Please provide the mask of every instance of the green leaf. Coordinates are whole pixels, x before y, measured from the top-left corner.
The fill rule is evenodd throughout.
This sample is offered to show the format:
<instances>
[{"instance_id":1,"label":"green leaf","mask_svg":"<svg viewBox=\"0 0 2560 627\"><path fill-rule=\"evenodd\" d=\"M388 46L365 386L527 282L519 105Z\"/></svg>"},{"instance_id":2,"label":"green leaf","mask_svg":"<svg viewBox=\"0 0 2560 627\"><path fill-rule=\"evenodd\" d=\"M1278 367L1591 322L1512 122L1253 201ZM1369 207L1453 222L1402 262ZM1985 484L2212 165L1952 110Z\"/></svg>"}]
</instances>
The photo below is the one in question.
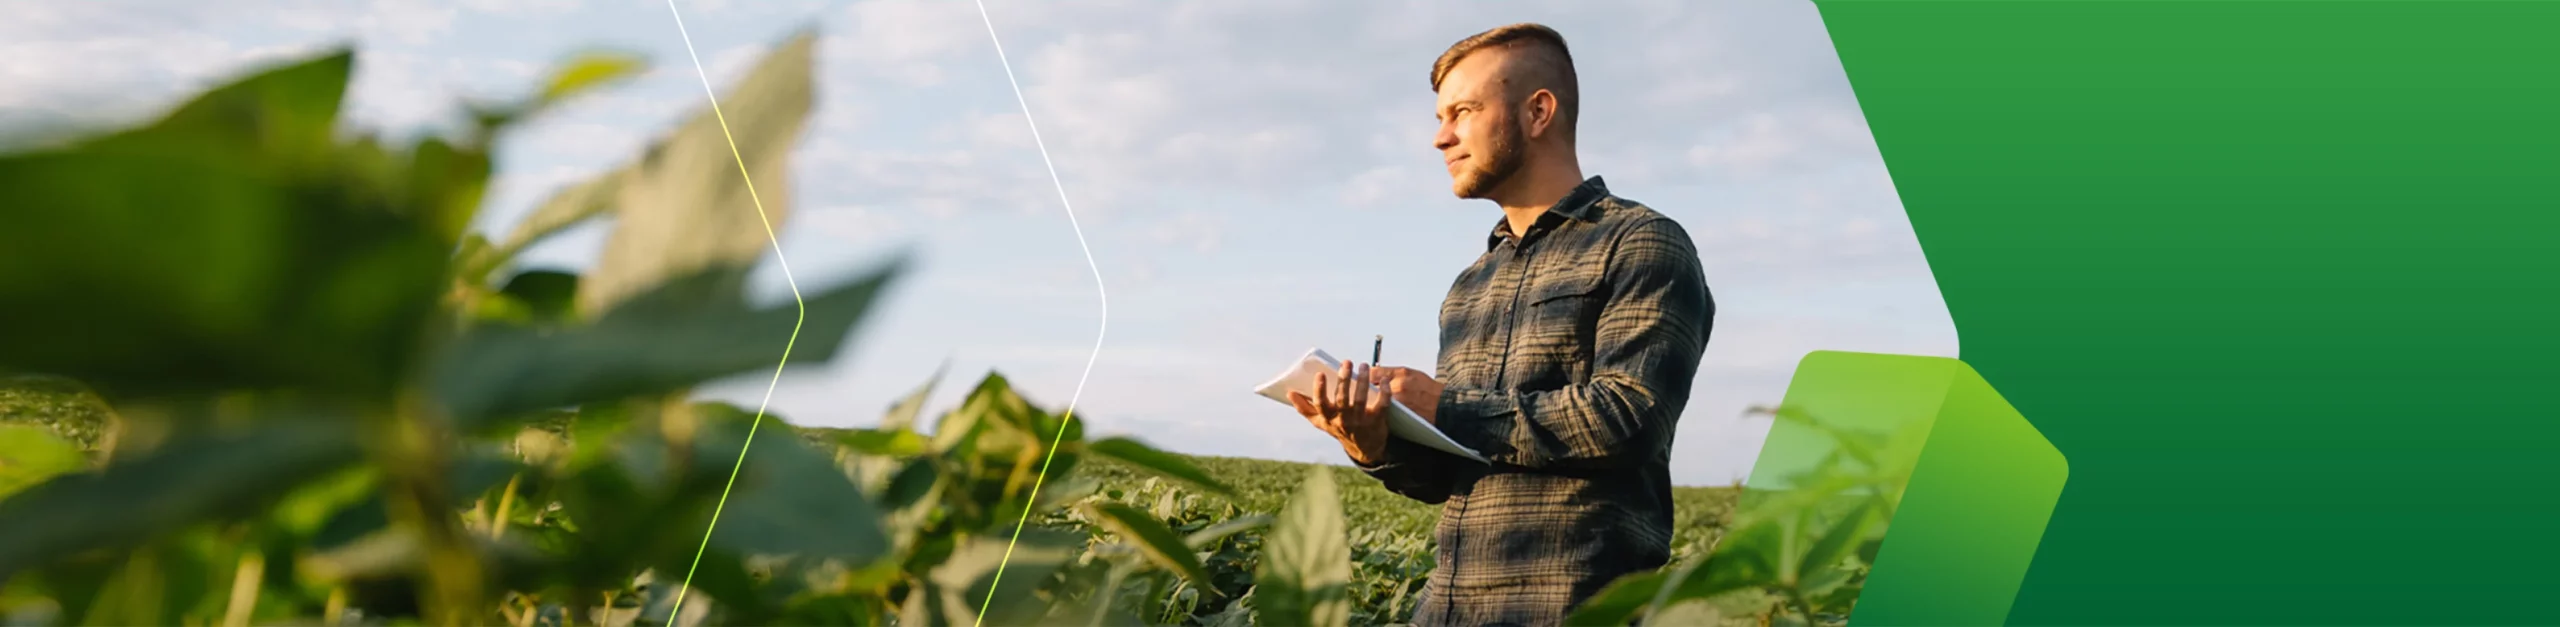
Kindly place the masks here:
<instances>
[{"instance_id":1,"label":"green leaf","mask_svg":"<svg viewBox=\"0 0 2560 627\"><path fill-rule=\"evenodd\" d=\"M1088 506L1096 522L1139 550L1151 562L1191 581L1204 584L1212 580L1195 553L1182 538L1149 513L1127 505L1113 502L1098 502Z\"/></svg>"},{"instance_id":2,"label":"green leaf","mask_svg":"<svg viewBox=\"0 0 2560 627\"><path fill-rule=\"evenodd\" d=\"M1268 515L1257 514L1233 518L1204 528L1189 535L1186 539L1186 545L1197 551L1204 551L1213 548L1228 536L1269 527L1275 519Z\"/></svg>"},{"instance_id":3,"label":"green leaf","mask_svg":"<svg viewBox=\"0 0 2560 627\"><path fill-rule=\"evenodd\" d=\"M1768 588L1782 585L1780 564L1786 560L1786 528L1775 522L1764 522L1739 529L1722 539L1703 566L1684 580L1677 583L1678 588L1662 600L1666 606L1687 600L1706 598L1744 588Z\"/></svg>"},{"instance_id":4,"label":"green leaf","mask_svg":"<svg viewBox=\"0 0 2560 627\"><path fill-rule=\"evenodd\" d=\"M898 271L897 263L886 269L807 299L805 311L789 306L752 310L742 294L744 270L735 268L702 273L663 285L606 313L589 325L549 331L509 326L482 327L466 335L438 364L434 388L447 409L469 429L495 418L535 410L666 391L733 374L772 369L782 361L787 346L791 364L824 363L837 354L880 290Z\"/></svg>"},{"instance_id":5,"label":"green leaf","mask_svg":"<svg viewBox=\"0 0 2560 627\"><path fill-rule=\"evenodd\" d=\"M246 160L305 159L323 156L335 138L336 124L355 59L353 49L338 47L295 60L271 64L245 72L243 77L199 94L147 127L102 138L94 144L118 148L145 149L160 147L173 136L223 144L247 150L235 157Z\"/></svg>"},{"instance_id":6,"label":"green leaf","mask_svg":"<svg viewBox=\"0 0 2560 627\"><path fill-rule=\"evenodd\" d=\"M0 424L0 501L4 501L14 493L58 475L79 471L88 465L88 459L75 444L53 434L50 430L33 426Z\"/></svg>"},{"instance_id":7,"label":"green leaf","mask_svg":"<svg viewBox=\"0 0 2560 627\"><path fill-rule=\"evenodd\" d=\"M1659 613L1649 616L1645 623L1649 625L1682 626L1712 626L1722 624L1724 616L1710 601L1703 599L1693 599L1673 604Z\"/></svg>"},{"instance_id":8,"label":"green leaf","mask_svg":"<svg viewBox=\"0 0 2560 627\"><path fill-rule=\"evenodd\" d=\"M947 373L948 362L937 368L933 376L890 408L881 420L879 428L883 430L911 431L916 419L921 413L931 394Z\"/></svg>"},{"instance_id":9,"label":"green leaf","mask_svg":"<svg viewBox=\"0 0 2560 627\"><path fill-rule=\"evenodd\" d=\"M1234 490L1181 456L1161 451L1133 438L1123 437L1112 437L1093 442L1086 447L1087 453L1115 460L1133 467L1143 473L1178 481L1207 492L1230 498L1237 497Z\"/></svg>"},{"instance_id":10,"label":"green leaf","mask_svg":"<svg viewBox=\"0 0 2560 627\"><path fill-rule=\"evenodd\" d=\"M1103 483L1088 477L1070 476L1061 478L1052 478L1040 490L1037 503L1033 507L1034 515L1059 509L1097 493Z\"/></svg>"},{"instance_id":11,"label":"green leaf","mask_svg":"<svg viewBox=\"0 0 2560 627\"><path fill-rule=\"evenodd\" d=\"M907 430L865 429L845 429L834 434L834 442L864 454L889 457L907 457L921 454L926 451L930 443L923 435Z\"/></svg>"},{"instance_id":12,"label":"green leaf","mask_svg":"<svg viewBox=\"0 0 2560 627\"><path fill-rule=\"evenodd\" d=\"M1009 534L975 536L932 570L915 594L911 595L900 624L943 625L980 624L991 626L1038 624L1049 608L1035 594L1041 582L1066 564L1085 539L1079 534L1033 528L1021 530L1019 542L1010 542ZM984 621L976 621L980 607L989 607Z\"/></svg>"},{"instance_id":13,"label":"green leaf","mask_svg":"<svg viewBox=\"0 0 2560 627\"><path fill-rule=\"evenodd\" d=\"M1875 502L1871 499L1863 501L1848 513L1833 522L1805 553L1795 569L1800 578L1809 579L1828 571L1839 570L1839 566L1848 559L1861 542L1868 538L1875 511Z\"/></svg>"},{"instance_id":14,"label":"green leaf","mask_svg":"<svg viewBox=\"0 0 2560 627\"><path fill-rule=\"evenodd\" d=\"M1746 411L1750 414L1767 415L1777 420L1797 424L1828 436L1839 445L1839 451L1869 467L1875 467L1882 461L1878 449L1882 444L1881 439L1871 435L1836 426L1815 418L1797 406L1759 407L1755 406Z\"/></svg>"},{"instance_id":15,"label":"green leaf","mask_svg":"<svg viewBox=\"0 0 2560 627\"><path fill-rule=\"evenodd\" d=\"M522 251L547 238L609 213L615 205L617 193L628 175L625 170L615 170L557 191L516 224L506 239L483 255L478 264L470 266L477 273L469 276L474 280L519 255Z\"/></svg>"},{"instance_id":16,"label":"green leaf","mask_svg":"<svg viewBox=\"0 0 2560 627\"><path fill-rule=\"evenodd\" d=\"M789 555L863 563L886 552L889 540L879 526L880 513L867 495L842 472L832 459L792 435L788 424L777 418L765 417L770 424L753 427L753 444L748 444L751 414L704 403L695 407L706 419L697 447L704 462L725 465L744 460L711 536L713 545L738 555ZM727 416L715 416L713 412L736 412Z\"/></svg>"},{"instance_id":17,"label":"green leaf","mask_svg":"<svg viewBox=\"0 0 2560 627\"><path fill-rule=\"evenodd\" d=\"M569 272L548 270L533 270L515 274L508 281L500 292L524 304L535 321L545 323L563 322L575 318L575 296L579 279L578 275Z\"/></svg>"},{"instance_id":18,"label":"green leaf","mask_svg":"<svg viewBox=\"0 0 2560 627\"><path fill-rule=\"evenodd\" d=\"M1340 627L1348 624L1350 613L1349 583L1353 571L1334 478L1325 466L1312 466L1303 484L1278 516L1271 530L1265 535L1262 561L1256 577L1256 595L1262 623L1316 627Z\"/></svg>"},{"instance_id":19,"label":"green leaf","mask_svg":"<svg viewBox=\"0 0 2560 627\"><path fill-rule=\"evenodd\" d=\"M631 425L631 413L626 405L619 403L599 403L579 407L570 423L569 438L573 453L569 465L583 467L610 459L621 436Z\"/></svg>"},{"instance_id":20,"label":"green leaf","mask_svg":"<svg viewBox=\"0 0 2560 627\"><path fill-rule=\"evenodd\" d=\"M421 141L410 153L403 184L396 189L406 197L401 200L431 228L438 241L456 242L465 234L481 203L492 168L489 156L478 146L458 148L439 138L429 137Z\"/></svg>"},{"instance_id":21,"label":"green leaf","mask_svg":"<svg viewBox=\"0 0 2560 627\"><path fill-rule=\"evenodd\" d=\"M242 434L208 436L171 442L142 458L123 460L98 471L59 476L0 501L0 581L25 568L91 549L136 545L161 534L198 524L250 516L304 481L323 475L362 458L351 430L329 423L274 425Z\"/></svg>"},{"instance_id":22,"label":"green leaf","mask_svg":"<svg viewBox=\"0 0 2560 627\"><path fill-rule=\"evenodd\" d=\"M773 238L789 212L788 158L814 104L812 73L815 34L804 31L774 49L729 93L718 99L720 111L700 111L668 137L650 147L617 186L614 202L617 219L597 265L588 275L580 300L581 310L603 311L660 283L705 269L753 262L775 246Z\"/></svg>"},{"instance_id":23,"label":"green leaf","mask_svg":"<svg viewBox=\"0 0 2560 627\"><path fill-rule=\"evenodd\" d=\"M179 395L240 388L297 388L380 396L403 378L425 321L433 314L456 242L442 235L454 200L471 196L472 170L463 155L426 150L415 175L365 143L335 145L336 118L353 58L341 51L267 70L205 93L152 125L54 150L0 157L0 189L10 190L9 228L0 229L0 308L16 317L0 329L0 367L72 376L124 396ZM420 179L447 187L419 189Z\"/></svg>"},{"instance_id":24,"label":"green leaf","mask_svg":"<svg viewBox=\"0 0 2560 627\"><path fill-rule=\"evenodd\" d=\"M447 469L447 492L451 506L457 509L467 509L483 494L503 486L507 480L526 468L509 455L486 447L472 447L459 452ZM332 548L341 546L375 534L392 524L384 494L377 491L363 493L352 502L323 502L343 505L326 510L310 533L309 545L314 548ZM367 473L354 473L355 478L341 476L312 484L313 488L335 484L323 494L340 494L358 487L375 487L379 483ZM297 520L310 520L311 511L296 511Z\"/></svg>"},{"instance_id":25,"label":"green leaf","mask_svg":"<svg viewBox=\"0 0 2560 627\"><path fill-rule=\"evenodd\" d=\"M638 75L648 66L646 60L635 54L611 51L591 51L573 57L556 69L539 97L542 102L557 102L583 92Z\"/></svg>"},{"instance_id":26,"label":"green leaf","mask_svg":"<svg viewBox=\"0 0 2560 627\"><path fill-rule=\"evenodd\" d=\"M501 262L497 257L496 247L486 236L478 233L470 233L463 236L457 245L451 268L458 282L478 289L490 273L494 271Z\"/></svg>"},{"instance_id":27,"label":"green leaf","mask_svg":"<svg viewBox=\"0 0 2560 627\"><path fill-rule=\"evenodd\" d=\"M1594 627L1627 625L1650 606L1664 587L1668 577L1664 571L1650 571L1625 575L1613 581L1573 611L1565 622L1569 625Z\"/></svg>"}]
</instances>

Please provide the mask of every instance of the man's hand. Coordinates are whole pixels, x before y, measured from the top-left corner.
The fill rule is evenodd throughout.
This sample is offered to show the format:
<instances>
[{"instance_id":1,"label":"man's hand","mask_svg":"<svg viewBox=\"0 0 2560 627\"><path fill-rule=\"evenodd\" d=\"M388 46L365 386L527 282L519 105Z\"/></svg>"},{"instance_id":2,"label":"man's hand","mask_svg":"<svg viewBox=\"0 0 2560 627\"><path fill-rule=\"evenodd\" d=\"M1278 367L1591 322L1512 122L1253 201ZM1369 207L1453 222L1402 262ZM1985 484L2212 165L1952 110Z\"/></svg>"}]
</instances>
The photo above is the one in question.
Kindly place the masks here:
<instances>
[{"instance_id":1,"label":"man's hand","mask_svg":"<svg viewBox=\"0 0 2560 627\"><path fill-rule=\"evenodd\" d=\"M1387 391L1391 396L1426 422L1436 425L1436 410L1445 386L1419 371L1404 367L1378 367L1371 372L1371 381Z\"/></svg>"},{"instance_id":2,"label":"man's hand","mask_svg":"<svg viewBox=\"0 0 2560 627\"><path fill-rule=\"evenodd\" d=\"M1368 367L1345 362L1340 372L1317 377L1314 399L1293 390L1290 395L1293 406L1316 427L1337 439L1352 460L1364 465L1375 465L1384 461L1389 434L1385 417L1388 395L1371 393L1369 384L1375 373Z\"/></svg>"}]
</instances>

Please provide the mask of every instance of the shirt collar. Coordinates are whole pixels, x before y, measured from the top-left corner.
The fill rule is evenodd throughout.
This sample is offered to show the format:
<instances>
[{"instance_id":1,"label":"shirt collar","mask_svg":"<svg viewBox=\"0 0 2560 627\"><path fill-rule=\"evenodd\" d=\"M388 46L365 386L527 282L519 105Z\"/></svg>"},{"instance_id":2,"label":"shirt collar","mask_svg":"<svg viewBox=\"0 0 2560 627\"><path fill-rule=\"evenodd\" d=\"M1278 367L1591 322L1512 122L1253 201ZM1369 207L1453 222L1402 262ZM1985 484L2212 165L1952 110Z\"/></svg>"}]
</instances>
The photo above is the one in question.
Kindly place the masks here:
<instances>
[{"instance_id":1,"label":"shirt collar","mask_svg":"<svg viewBox=\"0 0 2560 627\"><path fill-rule=\"evenodd\" d=\"M1523 244L1566 220L1593 221L1597 219L1596 205L1609 194L1602 177L1592 175L1547 210L1528 228L1523 236ZM1487 249L1491 250L1509 237L1507 217L1497 218L1487 241Z\"/></svg>"}]
</instances>

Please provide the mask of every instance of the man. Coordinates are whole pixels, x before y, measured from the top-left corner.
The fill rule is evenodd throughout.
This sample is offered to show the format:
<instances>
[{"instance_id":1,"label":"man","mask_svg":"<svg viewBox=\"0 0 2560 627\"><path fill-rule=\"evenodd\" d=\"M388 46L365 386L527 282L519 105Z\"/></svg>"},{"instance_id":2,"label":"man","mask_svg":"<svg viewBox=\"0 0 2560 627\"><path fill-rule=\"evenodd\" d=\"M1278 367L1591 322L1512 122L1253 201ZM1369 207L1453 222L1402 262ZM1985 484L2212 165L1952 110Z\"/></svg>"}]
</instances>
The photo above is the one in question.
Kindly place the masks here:
<instances>
[{"instance_id":1,"label":"man","mask_svg":"<svg viewBox=\"0 0 2560 627\"><path fill-rule=\"evenodd\" d=\"M1436 534L1438 566L1422 591L1414 620L1417 625L1552 625L1619 576L1661 568L1668 560L1673 518L1668 462L1674 431L1709 333L1714 308L1692 241L1677 223L1642 205L1610 194L1599 177L1583 178L1573 144L1578 91L1569 53L1557 32L1533 23L1496 28L1455 43L1433 66L1439 125L1434 144L1443 154L1457 197L1492 201L1503 209L1483 255L1457 277L1441 308L1437 378L1409 368L1348 365L1309 396L1292 394L1299 412L1337 440L1355 463L1398 494L1444 507ZM1388 436L1382 412L1390 396L1492 462L1483 464Z\"/></svg>"}]
</instances>

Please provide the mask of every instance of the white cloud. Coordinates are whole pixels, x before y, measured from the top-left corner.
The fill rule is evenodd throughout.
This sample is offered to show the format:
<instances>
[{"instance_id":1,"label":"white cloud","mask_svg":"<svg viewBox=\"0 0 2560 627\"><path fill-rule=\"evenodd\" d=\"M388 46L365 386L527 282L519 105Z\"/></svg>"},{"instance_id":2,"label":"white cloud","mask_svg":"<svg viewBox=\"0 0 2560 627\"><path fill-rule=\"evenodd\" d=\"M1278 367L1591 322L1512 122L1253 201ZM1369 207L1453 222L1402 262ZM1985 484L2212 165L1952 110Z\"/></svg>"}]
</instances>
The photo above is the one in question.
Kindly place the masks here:
<instances>
[{"instance_id":1,"label":"white cloud","mask_svg":"<svg viewBox=\"0 0 2560 627\"><path fill-rule=\"evenodd\" d=\"M462 5L474 11L483 13L510 16L553 15L577 12L585 4L580 0L463 0Z\"/></svg>"},{"instance_id":2,"label":"white cloud","mask_svg":"<svg viewBox=\"0 0 2560 627\"><path fill-rule=\"evenodd\" d=\"M885 0L853 3L843 8L836 30L824 43L828 61L845 64L848 74L883 77L908 86L938 85L948 77L945 65L959 58L991 57L983 23L972 4L918 0Z\"/></svg>"}]
</instances>

